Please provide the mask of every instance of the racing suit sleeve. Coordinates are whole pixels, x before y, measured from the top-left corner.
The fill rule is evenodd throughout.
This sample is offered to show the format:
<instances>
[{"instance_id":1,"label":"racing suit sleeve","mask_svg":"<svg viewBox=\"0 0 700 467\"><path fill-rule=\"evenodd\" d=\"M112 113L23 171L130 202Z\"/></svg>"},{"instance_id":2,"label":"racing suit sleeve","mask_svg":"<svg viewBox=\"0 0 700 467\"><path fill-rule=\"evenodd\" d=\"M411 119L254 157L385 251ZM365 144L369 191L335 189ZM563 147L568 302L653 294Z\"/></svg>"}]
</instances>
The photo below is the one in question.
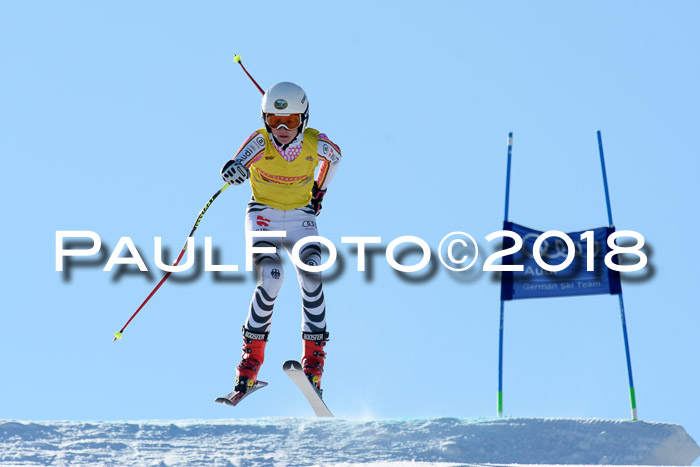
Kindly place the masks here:
<instances>
[{"instance_id":1,"label":"racing suit sleeve","mask_svg":"<svg viewBox=\"0 0 700 467\"><path fill-rule=\"evenodd\" d=\"M243 164L246 168L250 168L252 164L261 158L265 150L265 140L262 134L255 130L241 146L233 158Z\"/></svg>"},{"instance_id":2,"label":"racing suit sleeve","mask_svg":"<svg viewBox=\"0 0 700 467\"><path fill-rule=\"evenodd\" d=\"M318 146L317 153L321 162L316 179L316 183L319 189L325 190L335 174L341 161L342 156L339 147L329 139L325 133L320 133L318 136Z\"/></svg>"}]
</instances>

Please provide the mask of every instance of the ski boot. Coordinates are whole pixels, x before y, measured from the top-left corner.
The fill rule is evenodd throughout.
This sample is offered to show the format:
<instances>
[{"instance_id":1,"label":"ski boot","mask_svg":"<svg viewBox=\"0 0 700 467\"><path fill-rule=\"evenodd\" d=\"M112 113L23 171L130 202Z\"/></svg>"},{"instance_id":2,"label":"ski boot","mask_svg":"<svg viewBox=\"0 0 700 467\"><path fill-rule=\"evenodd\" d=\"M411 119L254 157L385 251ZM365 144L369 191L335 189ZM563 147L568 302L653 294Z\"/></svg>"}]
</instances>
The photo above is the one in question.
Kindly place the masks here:
<instances>
[{"instance_id":1,"label":"ski boot","mask_svg":"<svg viewBox=\"0 0 700 467\"><path fill-rule=\"evenodd\" d=\"M302 361L302 367L305 374L310 381L314 386L319 395L322 396L321 379L324 368L324 363L326 355L324 348L329 337L328 332L314 333L302 332L302 336L304 347L304 351Z\"/></svg>"},{"instance_id":2,"label":"ski boot","mask_svg":"<svg viewBox=\"0 0 700 467\"><path fill-rule=\"evenodd\" d=\"M242 330L244 343L242 348L243 352L241 362L237 365L235 392L245 393L256 383L259 370L264 361L264 352L269 333L257 333L250 331L243 327Z\"/></svg>"}]
</instances>

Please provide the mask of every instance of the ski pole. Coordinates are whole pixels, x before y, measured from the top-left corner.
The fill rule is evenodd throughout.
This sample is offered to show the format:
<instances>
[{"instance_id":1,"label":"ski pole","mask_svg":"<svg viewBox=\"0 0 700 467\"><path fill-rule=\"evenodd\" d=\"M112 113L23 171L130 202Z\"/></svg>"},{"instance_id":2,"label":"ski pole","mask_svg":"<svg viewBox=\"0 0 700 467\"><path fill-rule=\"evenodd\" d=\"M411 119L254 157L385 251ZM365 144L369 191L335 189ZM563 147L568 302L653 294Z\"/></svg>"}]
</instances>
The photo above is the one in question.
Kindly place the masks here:
<instances>
[{"instance_id":1,"label":"ski pole","mask_svg":"<svg viewBox=\"0 0 700 467\"><path fill-rule=\"evenodd\" d=\"M170 276L172 272L168 271L156 286L119 331L114 334L113 342L122 338L122 334L126 328L135 317ZM201 211L188 237L191 237L197 228L204 214L212 203L223 191L227 189L229 185L227 183L215 193ZM255 80L248 72L244 66L239 55L234 55L234 62L238 63L246 74L261 93L264 95L264 91ZM175 262L174 262L173 266L177 266L184 255L187 248L187 240L184 246Z\"/></svg>"},{"instance_id":2,"label":"ski pole","mask_svg":"<svg viewBox=\"0 0 700 467\"><path fill-rule=\"evenodd\" d=\"M258 84L255 80L249 73L246 69L242 62L241 57L240 55L234 55L234 62L238 63L246 74L257 88L264 96L265 92Z\"/></svg>"},{"instance_id":3,"label":"ski pole","mask_svg":"<svg viewBox=\"0 0 700 467\"><path fill-rule=\"evenodd\" d=\"M129 319L119 331L114 334L113 342L122 338L122 334L129 324L170 276L173 271L168 271L156 286ZM193 235L205 213L216 198L224 191L228 188L229 184L227 183L215 193L200 212L198 217L191 231L188 236L188 238ZM184 254L187 248L187 240L184 246L175 262L174 262L173 267L178 265Z\"/></svg>"}]
</instances>

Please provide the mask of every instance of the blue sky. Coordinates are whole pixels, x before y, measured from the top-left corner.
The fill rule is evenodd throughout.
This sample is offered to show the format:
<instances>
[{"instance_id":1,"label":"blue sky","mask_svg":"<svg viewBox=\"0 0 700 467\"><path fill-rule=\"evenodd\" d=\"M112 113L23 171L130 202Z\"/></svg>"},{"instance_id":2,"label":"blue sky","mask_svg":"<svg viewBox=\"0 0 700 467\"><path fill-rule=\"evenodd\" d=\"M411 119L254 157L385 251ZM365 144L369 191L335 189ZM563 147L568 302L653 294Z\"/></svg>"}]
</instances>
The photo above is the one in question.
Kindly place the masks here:
<instances>
[{"instance_id":1,"label":"blue sky","mask_svg":"<svg viewBox=\"0 0 700 467\"><path fill-rule=\"evenodd\" d=\"M577 231L608 224L595 133L602 130L615 226L644 234L651 262L644 271L622 277L640 419L679 423L700 440L700 420L692 402L698 385L698 305L692 260L698 194L697 110L699 102L697 53L699 5L694 2L441 2L419 5L363 3L274 3L264 10L251 4L163 2L135 3L26 2L4 5L0 17L2 56L0 136L4 257L0 418L30 420L216 419L312 414L280 369L284 360L300 357L300 298L294 274L289 274L277 303L267 359L260 376L271 385L234 410L212 403L231 389L240 351L240 331L255 284L251 273L228 274L222 282L206 271L193 280L166 283L116 344L111 338L161 278L154 266L153 237L160 236L172 252L180 249L200 209L222 184L218 170L259 123L260 94L231 59L237 52L263 88L282 80L294 81L306 89L311 105L310 125L326 133L343 149L343 163L329 190L319 222L320 234L336 243L347 267L325 286L331 339L324 383L327 404L341 417L411 418L432 416L489 417L496 414L499 286L493 275L477 270L456 275L437 264L433 274L396 275L379 252L368 275L354 271L355 255L340 236L381 236L383 247L399 235L418 235L435 249L444 235L460 229L476 237L484 253L494 250L483 237L502 228L507 134L514 131L510 219L541 230ZM628 386L617 297L598 296L515 302L506 305L505 413L514 416L629 418ZM102 273L106 257L72 270L71 279L55 270L55 231L86 230L98 232L109 255L121 236L131 237L153 273ZM196 234L198 248L209 235L225 263L244 265L243 214L250 191L248 186L228 189L209 209Z\"/></svg>"}]
</instances>

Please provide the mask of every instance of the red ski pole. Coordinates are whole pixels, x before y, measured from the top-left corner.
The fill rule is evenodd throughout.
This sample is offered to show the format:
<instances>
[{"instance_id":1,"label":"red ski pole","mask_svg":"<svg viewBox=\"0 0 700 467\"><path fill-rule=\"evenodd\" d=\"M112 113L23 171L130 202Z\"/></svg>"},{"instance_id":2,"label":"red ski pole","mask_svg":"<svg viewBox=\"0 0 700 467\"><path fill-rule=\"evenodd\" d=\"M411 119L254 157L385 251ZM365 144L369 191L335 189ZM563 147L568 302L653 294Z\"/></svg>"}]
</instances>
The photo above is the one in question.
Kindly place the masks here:
<instances>
[{"instance_id":1,"label":"red ski pole","mask_svg":"<svg viewBox=\"0 0 700 467\"><path fill-rule=\"evenodd\" d=\"M257 88L264 96L265 92L258 84L255 80L249 73L246 69L243 64L240 56L238 55L234 55L234 62L238 63L246 74Z\"/></svg>"},{"instance_id":2,"label":"red ski pole","mask_svg":"<svg viewBox=\"0 0 700 467\"><path fill-rule=\"evenodd\" d=\"M171 275L171 272L167 272L161 280L132 315L120 330L114 334L114 338L113 342L121 338L125 329L151 298ZM201 211L188 237L191 237L197 228L204 214L212 203L229 185L225 184L221 189L216 192ZM248 72L244 66L239 55L234 55L234 62L238 63L246 74L261 93L264 95L264 91L255 80ZM187 241L185 244L173 266L177 266L184 255L187 248Z\"/></svg>"},{"instance_id":3,"label":"red ski pole","mask_svg":"<svg viewBox=\"0 0 700 467\"><path fill-rule=\"evenodd\" d=\"M172 272L168 271L164 276L129 319L119 331L115 333L113 342L121 338L124 331L129 324L170 276ZM227 183L215 193L201 211L188 237L192 237L205 213L216 198L224 191L228 188L229 184ZM175 262L174 262L173 266L177 266L182 258L187 248L187 240L184 246Z\"/></svg>"}]
</instances>

